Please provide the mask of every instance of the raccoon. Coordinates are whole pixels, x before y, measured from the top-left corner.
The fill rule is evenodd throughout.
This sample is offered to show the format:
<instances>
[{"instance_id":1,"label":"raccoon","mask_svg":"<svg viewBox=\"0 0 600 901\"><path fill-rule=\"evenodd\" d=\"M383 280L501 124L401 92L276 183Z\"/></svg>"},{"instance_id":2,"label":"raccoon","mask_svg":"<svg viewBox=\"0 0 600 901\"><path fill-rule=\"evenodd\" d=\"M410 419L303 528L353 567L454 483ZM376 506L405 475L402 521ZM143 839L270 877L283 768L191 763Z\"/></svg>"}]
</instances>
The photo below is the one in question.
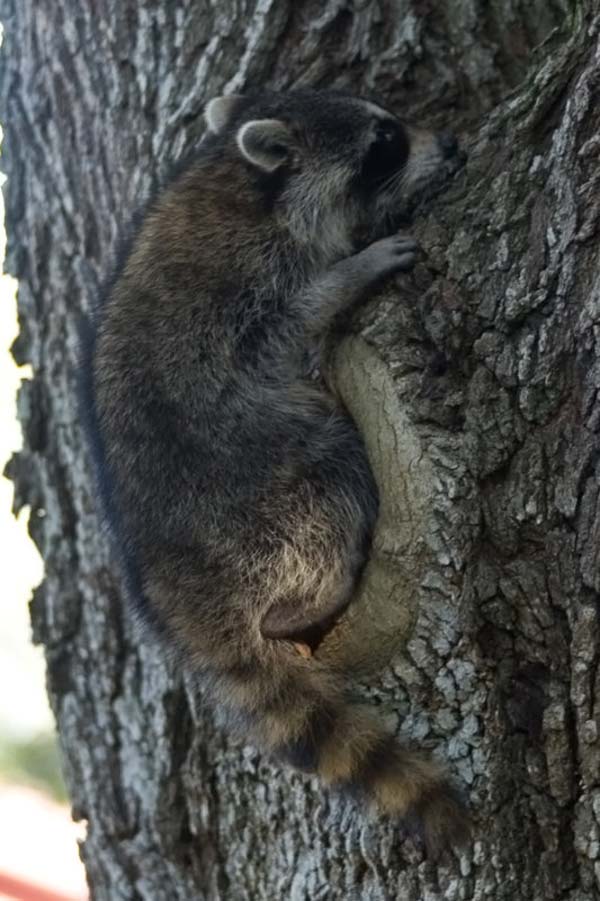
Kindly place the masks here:
<instances>
[{"instance_id":1,"label":"raccoon","mask_svg":"<svg viewBox=\"0 0 600 901\"><path fill-rule=\"evenodd\" d=\"M310 370L332 324L373 292L387 277L413 267L418 245L408 234L389 233L396 216L406 216L417 197L458 165L456 138L412 128L379 104L343 94L301 90L215 98L206 107L207 134L195 156L150 204L98 316L88 364L93 443L99 453L102 491L133 598L188 668L206 675L218 704L226 708L252 741L296 768L317 775L325 785L354 792L379 811L418 824L431 854L468 837L468 817L448 780L434 761L402 747L373 713L354 698L345 676L312 655L323 635L348 606L366 559L378 508L378 494L360 434L338 400Z\"/></svg>"}]
</instances>

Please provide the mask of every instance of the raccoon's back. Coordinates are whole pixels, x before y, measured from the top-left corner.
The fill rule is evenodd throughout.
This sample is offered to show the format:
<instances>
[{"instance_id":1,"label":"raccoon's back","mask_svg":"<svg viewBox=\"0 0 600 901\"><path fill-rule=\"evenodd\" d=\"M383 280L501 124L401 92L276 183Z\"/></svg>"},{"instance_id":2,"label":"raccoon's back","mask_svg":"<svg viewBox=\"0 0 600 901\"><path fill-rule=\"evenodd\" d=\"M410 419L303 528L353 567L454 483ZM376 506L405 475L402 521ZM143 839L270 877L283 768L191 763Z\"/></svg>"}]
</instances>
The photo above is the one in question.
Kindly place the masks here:
<instances>
[{"instance_id":1,"label":"raccoon's back","mask_svg":"<svg viewBox=\"0 0 600 901\"><path fill-rule=\"evenodd\" d=\"M294 493L298 483L317 462L322 432L330 443L331 414L327 405L319 412L291 411L271 397L266 401L257 396L257 387L239 385L234 377L222 380L216 391L214 381L199 366L193 378L187 377L188 396L179 388L179 396L172 397L159 373L129 360L126 365L103 352L103 370L93 382L93 405L103 473L103 491L110 505L120 507L127 529L136 534L138 542L149 540L185 541L198 540L203 521L230 534L259 527L256 517L266 498L275 502L277 494Z\"/></svg>"}]
</instances>

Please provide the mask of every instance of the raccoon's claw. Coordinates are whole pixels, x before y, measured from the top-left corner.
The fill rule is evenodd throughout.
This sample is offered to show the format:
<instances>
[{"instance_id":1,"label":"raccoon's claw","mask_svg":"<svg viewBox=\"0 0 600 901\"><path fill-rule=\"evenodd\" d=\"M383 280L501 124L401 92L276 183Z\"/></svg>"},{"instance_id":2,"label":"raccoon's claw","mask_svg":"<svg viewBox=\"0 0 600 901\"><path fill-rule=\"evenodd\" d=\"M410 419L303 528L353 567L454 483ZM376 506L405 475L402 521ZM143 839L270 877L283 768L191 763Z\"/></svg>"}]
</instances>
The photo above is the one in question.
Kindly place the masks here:
<instances>
[{"instance_id":1,"label":"raccoon's claw","mask_svg":"<svg viewBox=\"0 0 600 901\"><path fill-rule=\"evenodd\" d=\"M411 237L404 234L396 234L376 241L363 251L370 264L374 268L376 277L382 278L399 271L405 271L412 268L416 260L416 253L418 249L418 243Z\"/></svg>"},{"instance_id":2,"label":"raccoon's claw","mask_svg":"<svg viewBox=\"0 0 600 901\"><path fill-rule=\"evenodd\" d=\"M418 250L419 246L417 240L403 233L396 233L389 238L395 243L399 251L405 252Z\"/></svg>"},{"instance_id":3,"label":"raccoon's claw","mask_svg":"<svg viewBox=\"0 0 600 901\"><path fill-rule=\"evenodd\" d=\"M396 245L397 263L397 270L404 271L413 267L416 259L416 253L419 248L418 244L413 238L403 235L394 235Z\"/></svg>"}]
</instances>

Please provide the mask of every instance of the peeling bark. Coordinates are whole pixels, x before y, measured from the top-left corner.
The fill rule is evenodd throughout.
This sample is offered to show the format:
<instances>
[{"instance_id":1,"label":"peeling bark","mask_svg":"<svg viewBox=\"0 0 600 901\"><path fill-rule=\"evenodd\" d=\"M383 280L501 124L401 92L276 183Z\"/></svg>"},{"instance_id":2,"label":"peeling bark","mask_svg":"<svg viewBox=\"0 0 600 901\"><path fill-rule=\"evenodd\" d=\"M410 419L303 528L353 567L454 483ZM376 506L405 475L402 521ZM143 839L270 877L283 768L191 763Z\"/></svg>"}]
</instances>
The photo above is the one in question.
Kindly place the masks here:
<instances>
[{"instance_id":1,"label":"peeling bark","mask_svg":"<svg viewBox=\"0 0 600 901\"><path fill-rule=\"evenodd\" d=\"M14 355L34 368L18 399L25 447L8 467L15 484L15 509L31 505L30 528L47 568L31 607L35 636L46 648L49 693L56 714L74 816L89 823L82 852L96 901L252 901L336 899L591 901L600 893L600 625L600 401L600 21L592 0L453 0L441 5L422 0L200 2L0 0L5 35L0 66L9 271L19 279L20 332ZM101 293L120 235L134 210L202 132L201 107L213 94L267 84L283 88L304 83L378 92L409 117L460 131L470 156L464 173L419 218L414 229L427 254L415 271L359 312L340 358L341 386L375 453L389 504L381 526L381 549L407 565L407 579L389 591L389 617L382 643L407 644L391 666L368 678L363 691L386 708L399 733L447 759L470 798L476 819L474 847L436 869L405 839L398 825L365 821L354 808L230 741L191 678L183 684L152 645L140 646L121 601L119 586L92 501L89 468L75 406L78 323ZM410 464L406 490L424 519L416 546L397 517L403 459L416 459L425 477L421 494ZM394 410L387 435L401 434L409 455L387 438L378 411Z\"/></svg>"}]
</instances>

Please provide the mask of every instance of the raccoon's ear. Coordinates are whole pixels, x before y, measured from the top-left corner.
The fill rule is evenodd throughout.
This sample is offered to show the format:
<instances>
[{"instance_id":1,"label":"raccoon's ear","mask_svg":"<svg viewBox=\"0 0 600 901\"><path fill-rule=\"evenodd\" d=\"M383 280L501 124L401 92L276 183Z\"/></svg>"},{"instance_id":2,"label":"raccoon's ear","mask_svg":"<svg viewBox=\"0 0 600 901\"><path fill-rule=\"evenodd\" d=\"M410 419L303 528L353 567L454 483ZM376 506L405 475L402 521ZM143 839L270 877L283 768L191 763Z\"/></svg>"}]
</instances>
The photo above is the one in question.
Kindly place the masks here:
<instances>
[{"instance_id":1,"label":"raccoon's ear","mask_svg":"<svg viewBox=\"0 0 600 901\"><path fill-rule=\"evenodd\" d=\"M237 143L245 159L253 165L267 173L271 173L287 162L290 156L292 145L292 135L287 125L281 121L276 119L250 120L239 129L237 136Z\"/></svg>"},{"instance_id":2,"label":"raccoon's ear","mask_svg":"<svg viewBox=\"0 0 600 901\"><path fill-rule=\"evenodd\" d=\"M209 130L214 133L219 133L227 126L238 103L242 99L240 95L233 94L231 95L223 96L212 99L205 107L204 114Z\"/></svg>"}]
</instances>

